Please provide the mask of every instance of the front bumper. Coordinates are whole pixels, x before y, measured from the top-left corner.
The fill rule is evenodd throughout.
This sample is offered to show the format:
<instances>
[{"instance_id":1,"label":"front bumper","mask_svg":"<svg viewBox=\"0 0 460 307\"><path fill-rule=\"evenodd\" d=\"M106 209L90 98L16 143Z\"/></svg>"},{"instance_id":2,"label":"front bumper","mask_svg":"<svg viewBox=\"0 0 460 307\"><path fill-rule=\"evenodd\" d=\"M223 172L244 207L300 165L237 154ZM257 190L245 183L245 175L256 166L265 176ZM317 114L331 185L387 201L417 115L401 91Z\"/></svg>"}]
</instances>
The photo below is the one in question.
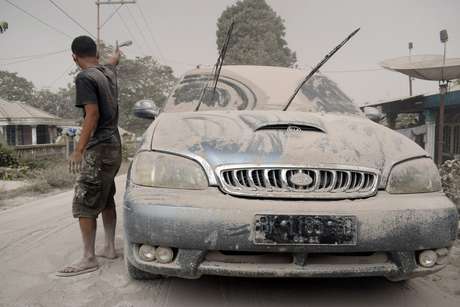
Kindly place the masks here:
<instances>
[{"instance_id":1,"label":"front bumper","mask_svg":"<svg viewBox=\"0 0 460 307\"><path fill-rule=\"evenodd\" d=\"M142 270L156 274L195 278L205 274L237 276L284 277L340 277L363 276L385 276L396 279L428 274L443 269L441 264L427 270L418 266L415 257L416 251L448 247L452 246L456 236L458 221L457 211L451 202L441 193L402 195L391 195L381 190L377 196L368 199L325 201L300 201L247 199L227 196L214 187L204 191L190 191L129 186L125 195L124 215L125 238L127 243L126 256L132 264ZM254 222L256 214L315 215L356 215L358 232L356 245L267 245L254 243ZM385 254L387 258L372 259L350 258L355 260L309 263L308 257L304 264L297 261L289 263L259 263L225 262L206 259L209 251L266 253L295 255L292 259L306 254L321 255L377 252ZM163 264L142 261L137 254L139 244L148 244L154 246L167 246L177 249L177 254L173 263Z\"/></svg>"}]
</instances>

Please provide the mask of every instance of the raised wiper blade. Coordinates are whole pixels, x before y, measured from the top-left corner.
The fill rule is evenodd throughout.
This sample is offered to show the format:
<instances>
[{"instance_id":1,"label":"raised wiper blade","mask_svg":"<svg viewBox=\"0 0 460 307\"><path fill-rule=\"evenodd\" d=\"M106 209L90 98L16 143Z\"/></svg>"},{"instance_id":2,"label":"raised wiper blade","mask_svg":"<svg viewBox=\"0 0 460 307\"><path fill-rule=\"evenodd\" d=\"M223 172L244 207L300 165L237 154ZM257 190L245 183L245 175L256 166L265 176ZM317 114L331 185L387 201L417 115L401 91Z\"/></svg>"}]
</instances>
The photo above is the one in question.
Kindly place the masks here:
<instances>
[{"instance_id":1,"label":"raised wiper blade","mask_svg":"<svg viewBox=\"0 0 460 307\"><path fill-rule=\"evenodd\" d=\"M291 97L289 99L286 105L283 109L283 111L286 111L300 90L313 75L343 46L361 29L359 28L355 30L349 35L338 45L331 51L326 55L322 61L318 63L306 77L298 86Z\"/></svg>"},{"instance_id":2,"label":"raised wiper blade","mask_svg":"<svg viewBox=\"0 0 460 307\"><path fill-rule=\"evenodd\" d=\"M214 66L212 74L213 75L212 80L214 81L213 84L213 90L211 98L211 100L213 100L216 92L217 85L226 54L233 30L235 22L233 20L232 22L227 33L225 41L219 53L219 56L215 65ZM200 95L199 101L194 111L198 111L206 94L206 93L208 86L210 80L208 80Z\"/></svg>"}]
</instances>

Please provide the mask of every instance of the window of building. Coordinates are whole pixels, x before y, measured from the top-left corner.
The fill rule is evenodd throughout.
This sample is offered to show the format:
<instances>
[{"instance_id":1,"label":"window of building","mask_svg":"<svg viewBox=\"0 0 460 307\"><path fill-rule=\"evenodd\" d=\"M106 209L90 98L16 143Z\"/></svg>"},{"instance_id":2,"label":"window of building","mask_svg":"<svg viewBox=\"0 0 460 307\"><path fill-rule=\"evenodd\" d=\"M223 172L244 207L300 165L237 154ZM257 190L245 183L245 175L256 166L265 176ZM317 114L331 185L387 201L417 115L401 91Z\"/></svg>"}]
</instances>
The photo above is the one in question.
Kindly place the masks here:
<instances>
[{"instance_id":1,"label":"window of building","mask_svg":"<svg viewBox=\"0 0 460 307\"><path fill-rule=\"evenodd\" d=\"M6 127L7 140L7 144L13 146L17 145L16 144L16 126L11 125Z\"/></svg>"},{"instance_id":2,"label":"window of building","mask_svg":"<svg viewBox=\"0 0 460 307\"><path fill-rule=\"evenodd\" d=\"M38 125L36 129L37 135L37 144L49 144L50 142L50 137L49 133L48 126L44 125Z\"/></svg>"},{"instance_id":3,"label":"window of building","mask_svg":"<svg viewBox=\"0 0 460 307\"><path fill-rule=\"evenodd\" d=\"M460 154L460 125L458 125L454 127L453 132L453 153L456 154Z\"/></svg>"},{"instance_id":4,"label":"window of building","mask_svg":"<svg viewBox=\"0 0 460 307\"><path fill-rule=\"evenodd\" d=\"M444 130L443 151L446 154L451 156L460 154L460 124L455 124L457 125L448 125L444 126Z\"/></svg>"}]
</instances>

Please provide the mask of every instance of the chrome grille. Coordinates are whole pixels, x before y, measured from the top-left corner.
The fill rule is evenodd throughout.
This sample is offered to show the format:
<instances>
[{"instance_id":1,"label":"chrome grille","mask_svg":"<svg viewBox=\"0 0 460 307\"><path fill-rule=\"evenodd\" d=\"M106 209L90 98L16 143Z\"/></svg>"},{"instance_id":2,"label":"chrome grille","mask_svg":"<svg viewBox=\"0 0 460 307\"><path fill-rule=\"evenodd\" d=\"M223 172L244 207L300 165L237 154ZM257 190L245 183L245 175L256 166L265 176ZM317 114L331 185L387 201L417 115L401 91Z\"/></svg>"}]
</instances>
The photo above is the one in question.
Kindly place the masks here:
<instances>
[{"instance_id":1,"label":"chrome grille","mask_svg":"<svg viewBox=\"0 0 460 307\"><path fill-rule=\"evenodd\" d=\"M378 178L378 171L365 168L342 167L338 168L309 167L303 168L299 167L271 166L264 167L262 166L225 166L217 168L217 172L220 179L221 186L224 191L232 195L273 198L315 198L328 199L351 198L360 198L372 196L377 192ZM300 176L306 181L299 185L299 182L293 182L294 177L298 176L298 174L304 174Z\"/></svg>"}]
</instances>

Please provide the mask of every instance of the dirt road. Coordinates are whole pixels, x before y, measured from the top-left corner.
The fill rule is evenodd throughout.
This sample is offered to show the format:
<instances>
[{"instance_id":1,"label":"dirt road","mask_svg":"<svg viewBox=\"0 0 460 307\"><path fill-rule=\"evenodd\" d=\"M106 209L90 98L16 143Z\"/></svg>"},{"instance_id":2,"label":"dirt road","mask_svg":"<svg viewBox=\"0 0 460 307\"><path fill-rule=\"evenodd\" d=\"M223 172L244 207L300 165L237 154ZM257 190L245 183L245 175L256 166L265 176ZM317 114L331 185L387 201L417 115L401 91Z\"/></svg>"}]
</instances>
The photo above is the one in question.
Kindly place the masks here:
<instances>
[{"instance_id":1,"label":"dirt road","mask_svg":"<svg viewBox=\"0 0 460 307\"><path fill-rule=\"evenodd\" d=\"M285 280L250 279L207 277L197 280L183 280L174 278L145 282L130 281L124 270L122 257L112 261L100 260L101 268L98 272L71 278L59 278L54 276L55 270L75 260L80 256L81 246L78 227L70 212L71 191L34 201L19 207L0 212L0 306L147 306L392 306L460 306L460 293L455 290L459 282L459 271L457 267L443 275L422 279L415 279L404 285L390 283L381 278L365 279ZM118 177L118 206L121 210L124 177ZM118 227L117 241L120 255L122 252L122 230ZM102 243L102 232L98 230L98 244ZM451 280L446 280L446 276L450 276ZM449 284L454 287L448 290Z\"/></svg>"}]
</instances>

